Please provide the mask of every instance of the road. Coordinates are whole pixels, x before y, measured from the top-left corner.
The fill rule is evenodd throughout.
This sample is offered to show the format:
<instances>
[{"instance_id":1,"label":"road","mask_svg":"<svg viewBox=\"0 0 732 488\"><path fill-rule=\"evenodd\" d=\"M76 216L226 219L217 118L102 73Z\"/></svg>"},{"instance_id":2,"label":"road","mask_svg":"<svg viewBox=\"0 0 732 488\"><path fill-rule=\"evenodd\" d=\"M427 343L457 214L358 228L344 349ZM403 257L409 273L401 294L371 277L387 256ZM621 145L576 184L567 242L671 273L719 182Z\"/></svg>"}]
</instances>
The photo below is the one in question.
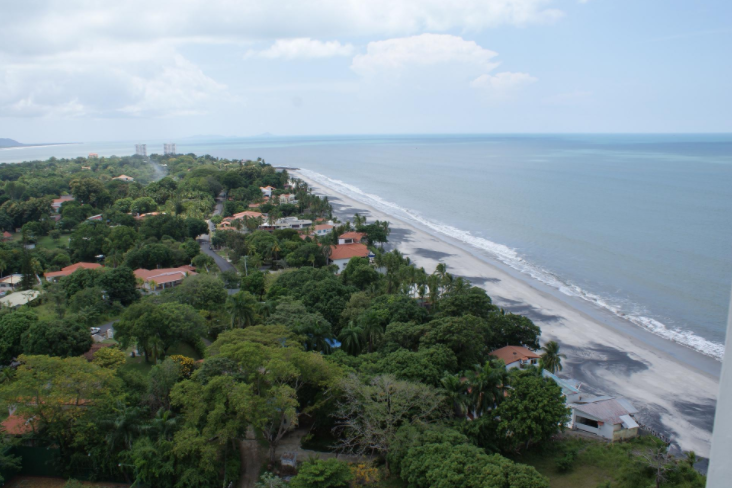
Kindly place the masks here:
<instances>
[{"instance_id":1,"label":"road","mask_svg":"<svg viewBox=\"0 0 732 488\"><path fill-rule=\"evenodd\" d=\"M213 251L210 246L210 236L215 230L215 226L209 219L207 222L209 226L209 234L208 239L199 238L198 241L202 252L213 258L217 265L221 271L227 271L232 270L236 271L235 267L225 259L220 256ZM220 215L223 210L223 191L216 199L216 204L214 210L213 215Z\"/></svg>"}]
</instances>

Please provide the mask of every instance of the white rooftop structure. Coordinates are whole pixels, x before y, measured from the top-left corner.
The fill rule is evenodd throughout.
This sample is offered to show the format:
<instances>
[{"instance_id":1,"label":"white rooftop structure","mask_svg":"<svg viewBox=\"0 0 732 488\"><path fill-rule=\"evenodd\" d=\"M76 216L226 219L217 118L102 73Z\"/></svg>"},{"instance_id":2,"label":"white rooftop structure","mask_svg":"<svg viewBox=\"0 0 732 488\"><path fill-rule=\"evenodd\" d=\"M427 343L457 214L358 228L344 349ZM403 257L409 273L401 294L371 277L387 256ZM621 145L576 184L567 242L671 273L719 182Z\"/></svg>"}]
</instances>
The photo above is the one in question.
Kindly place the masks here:
<instances>
[{"instance_id":1,"label":"white rooftop structure","mask_svg":"<svg viewBox=\"0 0 732 488\"><path fill-rule=\"evenodd\" d=\"M34 300L40 296L40 292L36 290L28 290L24 291L12 293L0 299L0 305L5 306L11 307L15 308L26 304Z\"/></svg>"}]
</instances>

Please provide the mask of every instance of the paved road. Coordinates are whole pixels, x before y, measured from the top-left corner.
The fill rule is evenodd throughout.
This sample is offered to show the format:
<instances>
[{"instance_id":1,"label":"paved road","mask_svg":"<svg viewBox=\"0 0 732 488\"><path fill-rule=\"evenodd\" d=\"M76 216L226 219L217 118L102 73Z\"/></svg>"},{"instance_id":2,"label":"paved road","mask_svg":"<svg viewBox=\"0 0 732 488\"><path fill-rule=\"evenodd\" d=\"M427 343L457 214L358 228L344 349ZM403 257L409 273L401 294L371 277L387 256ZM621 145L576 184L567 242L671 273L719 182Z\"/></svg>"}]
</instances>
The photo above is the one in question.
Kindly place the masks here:
<instances>
[{"instance_id":1,"label":"paved road","mask_svg":"<svg viewBox=\"0 0 732 488\"><path fill-rule=\"evenodd\" d=\"M225 259L214 252L210 247L210 236L209 240L199 239L198 241L202 252L203 252L213 258L221 271L236 270L234 266ZM216 199L217 202L214 210L213 215L220 215L223 210L223 191ZM209 219L207 222L209 226L209 236L215 229L214 225Z\"/></svg>"}]
</instances>

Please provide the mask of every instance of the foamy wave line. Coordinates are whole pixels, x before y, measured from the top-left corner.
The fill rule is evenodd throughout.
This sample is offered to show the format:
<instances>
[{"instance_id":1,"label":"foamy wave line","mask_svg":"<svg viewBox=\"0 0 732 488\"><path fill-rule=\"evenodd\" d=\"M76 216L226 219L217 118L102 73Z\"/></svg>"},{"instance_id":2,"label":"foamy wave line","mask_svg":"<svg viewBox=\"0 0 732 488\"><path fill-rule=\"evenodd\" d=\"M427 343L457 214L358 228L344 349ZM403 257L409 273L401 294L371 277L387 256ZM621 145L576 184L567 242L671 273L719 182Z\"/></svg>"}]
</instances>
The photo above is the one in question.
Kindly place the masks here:
<instances>
[{"instance_id":1,"label":"foamy wave line","mask_svg":"<svg viewBox=\"0 0 732 488\"><path fill-rule=\"evenodd\" d=\"M678 328L670 328L658 320L641 315L624 312L620 306L610 303L608 299L584 290L578 286L564 281L553 273L527 261L516 251L507 246L493 242L452 226L427 219L416 212L392 202L385 200L377 195L367 193L355 186L310 170L300 168L299 171L303 176L362 203L399 218L408 220L469 245L489 253L504 264L541 282L558 290L565 295L582 299L602 308L628 321L657 335L690 348L721 361L724 355L724 345L703 338L691 332Z\"/></svg>"}]
</instances>

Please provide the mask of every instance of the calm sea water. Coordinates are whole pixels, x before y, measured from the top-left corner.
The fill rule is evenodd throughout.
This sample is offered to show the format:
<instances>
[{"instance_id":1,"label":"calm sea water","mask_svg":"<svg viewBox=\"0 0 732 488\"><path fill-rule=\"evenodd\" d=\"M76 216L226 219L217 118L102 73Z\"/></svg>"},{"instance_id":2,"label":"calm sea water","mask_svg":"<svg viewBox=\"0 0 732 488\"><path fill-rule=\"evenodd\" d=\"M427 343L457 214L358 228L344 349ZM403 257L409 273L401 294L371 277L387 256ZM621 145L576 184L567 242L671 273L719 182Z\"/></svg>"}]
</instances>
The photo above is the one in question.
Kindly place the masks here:
<instances>
[{"instance_id":1,"label":"calm sea water","mask_svg":"<svg viewBox=\"0 0 732 488\"><path fill-rule=\"evenodd\" d=\"M265 158L270 164L302 167L308 176L365 203L481 249L506 264L565 293L585 299L632 320L637 325L715 357L721 358L732 277L732 135L611 135L431 136L406 136L315 137L178 141L178 151L232 158ZM101 143L0 151L0 162L76 156L94 152L104 155L133 153L134 143ZM162 150L162 141L147 141L149 152Z\"/></svg>"}]
</instances>

